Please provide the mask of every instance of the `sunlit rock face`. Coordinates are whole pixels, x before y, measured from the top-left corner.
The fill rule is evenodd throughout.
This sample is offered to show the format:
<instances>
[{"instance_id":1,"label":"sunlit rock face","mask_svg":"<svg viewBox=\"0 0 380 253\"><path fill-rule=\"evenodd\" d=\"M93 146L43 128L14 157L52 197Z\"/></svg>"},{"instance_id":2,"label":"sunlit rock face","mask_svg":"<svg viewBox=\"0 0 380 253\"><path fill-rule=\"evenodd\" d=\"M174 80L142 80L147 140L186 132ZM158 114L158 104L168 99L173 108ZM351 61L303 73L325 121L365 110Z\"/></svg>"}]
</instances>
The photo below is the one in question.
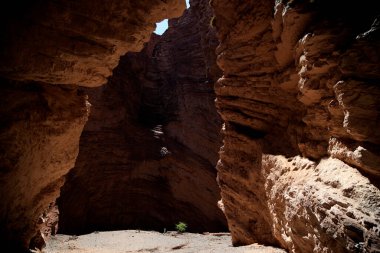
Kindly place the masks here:
<instances>
[{"instance_id":1,"label":"sunlit rock face","mask_svg":"<svg viewBox=\"0 0 380 253\"><path fill-rule=\"evenodd\" d=\"M225 74L216 84L217 106L220 114L225 122L224 133L224 143L217 168L225 212L235 245L257 242L282 246L292 252L376 252L380 250L380 234L379 127L380 89L378 85L380 74L380 54L378 10L371 1L356 3L320 1L267 1L211 0L215 13L214 22L220 42L217 52L219 65Z\"/></svg>"},{"instance_id":2,"label":"sunlit rock face","mask_svg":"<svg viewBox=\"0 0 380 253\"><path fill-rule=\"evenodd\" d=\"M119 65L106 85L95 89L84 89L92 106L89 120L81 137L79 154L75 167L69 174L58 201L60 213L59 233L79 234L102 230L133 229L175 230L174 225L180 221L188 223L188 231L198 232L207 231L226 231L225 216L217 205L220 195L217 183L215 166L218 159L218 151L221 145L221 120L218 115L214 103L215 97L213 85L221 73L216 64L215 48L218 44L214 30L209 24L212 14L207 1L193 1L191 8L187 10L181 18L169 20L169 28L163 36L153 35L141 53L129 53L122 57Z\"/></svg>"},{"instance_id":3,"label":"sunlit rock face","mask_svg":"<svg viewBox=\"0 0 380 253\"><path fill-rule=\"evenodd\" d=\"M141 50L144 42L148 41L156 22L166 18L179 17L185 8L185 1L174 0L128 1L59 1L35 0L29 1L17 0L3 5L0 11L0 68L1 86L0 118L1 122L0 143L0 199L2 203L0 210L0 243L7 252L16 252L26 250L32 237L39 234L39 228L44 223L38 218L58 196L66 174L74 166L79 148L79 138L89 113L88 97L76 86L99 86L107 82L107 78L119 61L119 57L129 51ZM41 246L44 242L38 239L32 242L31 246Z\"/></svg>"}]
</instances>

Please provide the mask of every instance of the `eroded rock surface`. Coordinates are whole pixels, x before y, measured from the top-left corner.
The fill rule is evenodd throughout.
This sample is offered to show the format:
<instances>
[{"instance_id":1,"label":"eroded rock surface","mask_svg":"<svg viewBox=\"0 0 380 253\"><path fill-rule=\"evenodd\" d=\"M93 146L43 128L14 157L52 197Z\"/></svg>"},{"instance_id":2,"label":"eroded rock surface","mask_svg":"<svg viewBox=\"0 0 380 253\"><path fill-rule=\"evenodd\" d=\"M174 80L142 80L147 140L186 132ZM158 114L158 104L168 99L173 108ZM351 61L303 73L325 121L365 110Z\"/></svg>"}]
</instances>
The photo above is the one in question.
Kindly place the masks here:
<instances>
[{"instance_id":1,"label":"eroded rock surface","mask_svg":"<svg viewBox=\"0 0 380 253\"><path fill-rule=\"evenodd\" d=\"M78 234L99 230L111 230L131 228L140 229L154 229L159 231L174 229L174 225L180 221L187 222L189 231L222 231L226 229L225 217L217 205L220 195L216 180L216 171L217 153L221 145L220 129L221 122L214 105L215 96L212 85L220 75L220 71L216 65L214 52L217 42L213 29L208 25L212 15L207 1L192 1L192 7L186 11L181 18L169 21L170 26L163 36L154 35L141 53L130 53L123 57L109 82L103 87L95 89L86 89L93 110L81 138L80 151L75 168L71 171L63 188L58 203L60 211L60 233Z\"/></svg>"},{"instance_id":2,"label":"eroded rock surface","mask_svg":"<svg viewBox=\"0 0 380 253\"><path fill-rule=\"evenodd\" d=\"M42 0L29 1L17 0L2 8L1 26L2 36L0 41L1 45L0 75L13 79L39 81L54 84L73 84L90 87L100 86L106 83L113 70L118 65L119 57L129 51L140 51L149 38L155 27L155 23L167 18L180 17L185 9L185 1L177 0L160 1L162 0L128 1L114 0L105 2L84 0L74 1L50 1Z\"/></svg>"},{"instance_id":3,"label":"eroded rock surface","mask_svg":"<svg viewBox=\"0 0 380 253\"><path fill-rule=\"evenodd\" d=\"M223 205L235 245L256 242L282 246L292 252L376 252L380 250L378 241L380 224L379 207L379 131L379 77L380 53L378 12L370 0L359 4L322 1L242 1L212 0L211 4L215 11L215 23L221 43L217 50L219 65L225 74L217 83L216 88L218 109L225 123L224 132L224 145L221 150L218 171L219 184L222 190ZM286 161L278 166L278 160ZM348 194L349 188L356 194Z\"/></svg>"},{"instance_id":4,"label":"eroded rock surface","mask_svg":"<svg viewBox=\"0 0 380 253\"><path fill-rule=\"evenodd\" d=\"M267 179L265 184L272 221L274 236L283 244L293 252L376 252L380 245L379 229L378 227L380 211L380 190L370 183L368 179L360 174L358 170L353 168L341 161L333 158L323 159L318 163L313 162L305 158L296 157L287 159L285 157L268 155L263 158L263 173Z\"/></svg>"},{"instance_id":5,"label":"eroded rock surface","mask_svg":"<svg viewBox=\"0 0 380 253\"><path fill-rule=\"evenodd\" d=\"M1 121L0 148L1 152L0 163L1 172L0 197L2 204L0 209L1 239L2 245L17 252L18 249L28 248L30 239L38 232L38 219L48 205L56 199L63 184L66 173L73 167L78 153L79 139L88 115L89 108L86 95L74 86L67 86L63 87L32 83L26 84L2 79L1 92L2 96L0 109Z\"/></svg>"},{"instance_id":6,"label":"eroded rock surface","mask_svg":"<svg viewBox=\"0 0 380 253\"><path fill-rule=\"evenodd\" d=\"M1 103L0 162L0 198L2 205L0 210L1 242L2 247L12 252L22 251L28 248L31 237L38 235L39 217L43 212L57 197L64 180L64 176L74 165L78 152L79 138L87 118L89 107L84 93L75 87L79 86L99 86L105 83L119 61L119 57L129 51L141 50L144 42L148 40L151 33L154 29L155 23L165 18L180 16L185 8L185 1L176 0L162 1L157 0L145 1L77 1L51 1L41 0L29 1L17 0L6 3L0 11L0 29L1 33L0 46Z\"/></svg>"}]
</instances>

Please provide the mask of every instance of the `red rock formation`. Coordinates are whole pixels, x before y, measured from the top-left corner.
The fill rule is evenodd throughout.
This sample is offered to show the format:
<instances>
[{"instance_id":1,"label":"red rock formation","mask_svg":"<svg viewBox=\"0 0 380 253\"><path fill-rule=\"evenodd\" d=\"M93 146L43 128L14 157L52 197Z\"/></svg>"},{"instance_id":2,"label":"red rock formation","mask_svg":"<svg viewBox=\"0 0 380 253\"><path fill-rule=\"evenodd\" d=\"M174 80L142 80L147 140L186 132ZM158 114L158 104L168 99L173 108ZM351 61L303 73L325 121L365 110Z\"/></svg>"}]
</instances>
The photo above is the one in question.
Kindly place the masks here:
<instances>
[{"instance_id":1,"label":"red rock formation","mask_svg":"<svg viewBox=\"0 0 380 253\"><path fill-rule=\"evenodd\" d=\"M225 73L216 86L217 105L225 123L224 142L218 165L218 178L222 191L223 205L233 237L234 244L244 244L256 241L283 246L292 252L378 252L380 247L379 180L379 87L379 19L371 25L378 13L374 1L359 2L314 0L273 1L212 0L216 18L212 23L217 27L219 40L218 63ZM183 1L172 0L88 2L83 0L73 2L36 0L24 4L19 0L6 8L1 8L0 73L2 84L0 148L1 154L0 219L2 248L13 246L12 251L27 248L30 238L36 233L39 214L58 196L58 188L63 182L62 176L72 167L77 154L79 136L87 116L88 108L84 94L69 85L98 86L106 81L121 54L141 47L158 20L168 15L179 16ZM177 75L172 76L154 68L143 81L144 87L128 87L144 97L140 100L133 94L125 107L127 111L107 109L109 113L120 114L107 123L114 128L131 130L139 136L127 135L133 146L140 136L147 148L126 154L115 148L101 155L106 157L112 152L122 162L128 154L141 164L145 157L155 157L144 168L169 168L168 176L159 182L155 173L152 177L136 177L137 186L148 182L152 188L161 187L163 196L159 198L188 199L195 203L205 198L198 194L194 196L179 187L198 185L196 181L179 181L187 177L195 179L187 164L204 165L201 175L208 179L199 183L205 187L213 172L207 170L215 159L216 139L204 140L207 130L182 137L181 129L195 129L203 114L194 112L190 118L184 114L188 109L204 111L209 103L190 104L186 98L198 97L198 93L189 93L184 81L177 87L172 80L187 80ZM209 91L210 87L204 82L215 78L216 68L211 67L204 79L197 79L197 92ZM150 130L135 127L142 122L146 125L159 122L165 122L165 130L155 129L156 140L150 140ZM173 171L172 164L180 164L184 172L168 185L166 180ZM170 51L164 46L158 51L179 60L186 47ZM194 62L186 66L169 61L168 67L184 74ZM120 87L114 90L110 88L100 92L93 90L93 96L110 93L118 102ZM113 143L130 144L111 132L105 134ZM157 116L153 121L139 119L139 115ZM201 43L206 43L211 36L201 32ZM175 94L185 98L177 101L169 98ZM189 152L188 161L181 161L181 155ZM126 115L133 121L118 122ZM199 143L209 148L195 148ZM110 188L119 189L117 185L105 185ZM207 63L212 54L202 59ZM146 82L154 78L162 82ZM67 84L63 88L52 84ZM185 210L179 204L175 210ZM206 207L197 213L205 214ZM114 179L115 170L109 170ZM194 31L190 23L187 30ZM161 132L167 133L164 141ZM204 156L204 150L212 152Z\"/></svg>"},{"instance_id":2,"label":"red rock formation","mask_svg":"<svg viewBox=\"0 0 380 253\"><path fill-rule=\"evenodd\" d=\"M84 93L79 91L75 86L67 86L63 87L31 83L27 84L8 81L3 79L1 87L2 96L0 110L1 118L0 151L1 182L0 186L1 200L2 204L0 209L1 225L1 241L4 248L12 247L15 252L20 248L28 248L31 237L37 233L38 229L36 225L39 217L48 205L56 199L59 189L63 184L65 174L73 167L78 152L79 138L86 121L89 107Z\"/></svg>"},{"instance_id":3,"label":"red rock formation","mask_svg":"<svg viewBox=\"0 0 380 253\"><path fill-rule=\"evenodd\" d=\"M221 142L220 132L221 122L214 105L215 94L212 85L221 74L216 64L214 51L217 45L215 34L209 24L211 12L207 1L192 1L193 6L185 12L181 18L169 21L170 26L163 36L154 35L141 53L129 53L123 57L109 82L103 87L95 89L85 89L93 108L81 138L80 151L75 167L69 174L58 201L60 212L60 233L80 234L96 230L139 229L154 229L160 231L174 229L174 224L183 221L187 223L189 231L222 231L226 229L224 214L216 207L220 196L217 184L215 167Z\"/></svg>"},{"instance_id":4,"label":"red rock formation","mask_svg":"<svg viewBox=\"0 0 380 253\"><path fill-rule=\"evenodd\" d=\"M3 248L10 248L11 252L27 249L31 238L38 230L38 218L51 202L55 200L64 181L63 176L73 167L78 151L79 138L88 114L88 107L85 94L77 90L76 85L85 86L98 86L104 84L118 62L121 55L127 52L141 49L144 42L148 40L156 22L168 17L179 17L185 7L184 1L175 0L125 1L52 1L40 0L30 1L16 0L3 5L0 12L0 29L1 33L0 46L1 105L1 121L0 144L1 148L0 167L0 199L2 203L0 210L0 242Z\"/></svg>"},{"instance_id":5,"label":"red rock formation","mask_svg":"<svg viewBox=\"0 0 380 253\"><path fill-rule=\"evenodd\" d=\"M218 48L218 63L225 75L216 84L217 106L225 123L224 142L218 165L218 175L225 212L235 245L256 242L280 245L292 252L375 252L379 250L380 202L379 179L379 120L379 89L376 83L379 79L380 51L378 20L371 26L377 13L373 3L333 3L325 1L290 1L286 3L268 1L212 0L211 4L215 11L215 23L221 44Z\"/></svg>"},{"instance_id":6,"label":"red rock formation","mask_svg":"<svg viewBox=\"0 0 380 253\"><path fill-rule=\"evenodd\" d=\"M129 51L140 51L143 45L149 38L155 27L155 23L165 18L180 17L185 7L185 1L174 0L124 1L116 0L106 1L90 1L86 0L70 1L61 0L57 1L37 0L25 3L21 0L16 0L7 7L2 9L2 23L8 23L4 29L5 35L1 41L2 45L0 67L0 74L11 79L41 81L46 83L61 84L75 84L90 87L99 86L106 83L113 70L118 65L119 57Z\"/></svg>"}]
</instances>

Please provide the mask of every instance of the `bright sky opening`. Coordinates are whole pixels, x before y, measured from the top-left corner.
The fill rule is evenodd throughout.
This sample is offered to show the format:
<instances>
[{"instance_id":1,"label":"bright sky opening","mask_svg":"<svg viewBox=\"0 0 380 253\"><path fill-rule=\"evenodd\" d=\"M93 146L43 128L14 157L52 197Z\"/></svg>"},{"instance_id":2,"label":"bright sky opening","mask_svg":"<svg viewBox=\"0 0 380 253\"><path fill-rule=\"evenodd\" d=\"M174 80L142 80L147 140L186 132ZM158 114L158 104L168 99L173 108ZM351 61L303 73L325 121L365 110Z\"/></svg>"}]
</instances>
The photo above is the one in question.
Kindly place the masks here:
<instances>
[{"instance_id":1,"label":"bright sky opening","mask_svg":"<svg viewBox=\"0 0 380 253\"><path fill-rule=\"evenodd\" d=\"M168 28L168 19L166 19L156 24L156 30L153 32L159 35L162 35ZM189 0L186 0L186 7L188 8L190 7Z\"/></svg>"},{"instance_id":2,"label":"bright sky opening","mask_svg":"<svg viewBox=\"0 0 380 253\"><path fill-rule=\"evenodd\" d=\"M156 23L156 30L153 32L159 35L162 35L168 28L168 19L166 19L158 23Z\"/></svg>"}]
</instances>

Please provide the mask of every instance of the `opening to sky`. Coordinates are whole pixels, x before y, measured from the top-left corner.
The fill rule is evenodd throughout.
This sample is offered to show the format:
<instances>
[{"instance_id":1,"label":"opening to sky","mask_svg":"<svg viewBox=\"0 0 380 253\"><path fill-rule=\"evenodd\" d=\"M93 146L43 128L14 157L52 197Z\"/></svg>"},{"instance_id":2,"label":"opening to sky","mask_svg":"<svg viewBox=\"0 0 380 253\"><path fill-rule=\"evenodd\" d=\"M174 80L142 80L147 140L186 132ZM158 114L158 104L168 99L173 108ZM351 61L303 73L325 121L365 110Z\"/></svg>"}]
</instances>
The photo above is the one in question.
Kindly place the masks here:
<instances>
[{"instance_id":1,"label":"opening to sky","mask_svg":"<svg viewBox=\"0 0 380 253\"><path fill-rule=\"evenodd\" d=\"M153 32L159 35L162 35L168 28L168 19L166 19L156 24L156 30ZM189 0L186 0L186 8L189 8L190 7Z\"/></svg>"},{"instance_id":2,"label":"opening to sky","mask_svg":"<svg viewBox=\"0 0 380 253\"><path fill-rule=\"evenodd\" d=\"M168 28L168 19L164 19L164 20L158 23L156 23L156 30L153 32L159 35L162 35Z\"/></svg>"}]
</instances>

